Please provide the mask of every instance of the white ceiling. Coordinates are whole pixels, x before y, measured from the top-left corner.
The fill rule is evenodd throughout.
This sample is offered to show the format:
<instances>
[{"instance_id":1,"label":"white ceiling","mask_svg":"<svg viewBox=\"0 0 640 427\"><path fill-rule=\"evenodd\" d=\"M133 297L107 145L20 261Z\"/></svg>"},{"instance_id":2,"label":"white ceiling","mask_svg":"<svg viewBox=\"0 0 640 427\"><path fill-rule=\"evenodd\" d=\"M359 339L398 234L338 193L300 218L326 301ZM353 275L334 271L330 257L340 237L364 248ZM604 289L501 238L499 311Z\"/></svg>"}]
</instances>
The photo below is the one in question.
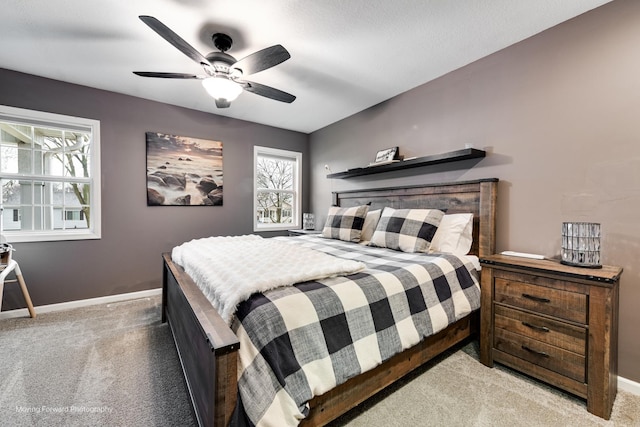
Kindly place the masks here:
<instances>
[{"instance_id":1,"label":"white ceiling","mask_svg":"<svg viewBox=\"0 0 640 427\"><path fill-rule=\"evenodd\" d=\"M0 67L278 127L308 133L312 132L454 70L612 0L222 0L2 0L0 28ZM202 74L202 69L138 19L138 15L153 15L204 55L215 50L209 37L215 32L225 32L235 40L229 53L237 59L274 44L281 44L291 53L291 60L247 78L294 94L298 98L290 105L245 92L227 109L217 109L198 80L153 79L136 76L131 71L154 71Z\"/></svg>"}]
</instances>

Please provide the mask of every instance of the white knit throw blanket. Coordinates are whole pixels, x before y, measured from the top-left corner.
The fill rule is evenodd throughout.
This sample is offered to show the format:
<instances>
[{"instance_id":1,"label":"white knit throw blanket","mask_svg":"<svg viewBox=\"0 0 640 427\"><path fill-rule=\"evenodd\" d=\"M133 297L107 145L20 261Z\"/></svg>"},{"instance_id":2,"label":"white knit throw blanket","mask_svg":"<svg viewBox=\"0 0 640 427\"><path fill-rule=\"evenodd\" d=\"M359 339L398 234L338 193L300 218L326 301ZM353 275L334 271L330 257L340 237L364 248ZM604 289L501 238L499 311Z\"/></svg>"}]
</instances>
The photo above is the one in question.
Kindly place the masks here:
<instances>
[{"instance_id":1,"label":"white knit throw blanket","mask_svg":"<svg viewBox=\"0 0 640 427\"><path fill-rule=\"evenodd\" d=\"M365 268L364 263L343 259L294 244L268 239L255 235L236 236L212 237L192 240L174 248L172 252L172 260L182 267L196 283L226 322L230 325L238 304L247 299L253 294L284 286L290 286L297 283L341 275L353 274Z\"/></svg>"}]
</instances>

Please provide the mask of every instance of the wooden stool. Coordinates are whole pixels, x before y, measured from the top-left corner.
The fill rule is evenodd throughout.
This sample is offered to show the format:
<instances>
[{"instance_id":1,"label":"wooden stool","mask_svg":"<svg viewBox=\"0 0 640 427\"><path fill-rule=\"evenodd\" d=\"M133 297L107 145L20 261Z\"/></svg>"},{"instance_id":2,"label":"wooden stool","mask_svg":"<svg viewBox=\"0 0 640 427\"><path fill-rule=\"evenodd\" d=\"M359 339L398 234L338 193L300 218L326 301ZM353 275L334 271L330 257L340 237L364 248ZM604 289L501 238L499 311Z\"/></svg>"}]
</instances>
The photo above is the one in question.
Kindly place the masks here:
<instances>
[{"instance_id":1,"label":"wooden stool","mask_svg":"<svg viewBox=\"0 0 640 427\"><path fill-rule=\"evenodd\" d=\"M20 286L28 308L31 317L35 319L36 315L34 308L18 263L12 259L11 250L4 253L0 254L0 308L1 310L2 299L5 281L6 283L18 282ZM17 279L6 280L7 276L13 272Z\"/></svg>"}]
</instances>

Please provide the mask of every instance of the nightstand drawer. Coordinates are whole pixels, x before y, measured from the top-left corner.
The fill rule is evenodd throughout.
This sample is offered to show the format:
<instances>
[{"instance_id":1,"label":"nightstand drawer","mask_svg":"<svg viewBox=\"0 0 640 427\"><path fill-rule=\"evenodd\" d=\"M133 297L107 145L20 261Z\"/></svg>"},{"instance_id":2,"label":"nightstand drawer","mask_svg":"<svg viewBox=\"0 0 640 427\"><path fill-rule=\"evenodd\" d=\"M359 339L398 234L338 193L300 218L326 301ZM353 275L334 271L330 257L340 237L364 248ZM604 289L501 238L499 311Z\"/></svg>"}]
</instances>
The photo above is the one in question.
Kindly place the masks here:
<instances>
[{"instance_id":1,"label":"nightstand drawer","mask_svg":"<svg viewBox=\"0 0 640 427\"><path fill-rule=\"evenodd\" d=\"M540 313L583 324L587 324L587 296L583 294L536 285L509 279L495 277L495 294L494 301Z\"/></svg>"},{"instance_id":2,"label":"nightstand drawer","mask_svg":"<svg viewBox=\"0 0 640 427\"><path fill-rule=\"evenodd\" d=\"M572 379L581 382L586 382L585 370L586 364L586 360L584 356L520 335L501 329L495 328L494 348L523 360L545 368Z\"/></svg>"},{"instance_id":3,"label":"nightstand drawer","mask_svg":"<svg viewBox=\"0 0 640 427\"><path fill-rule=\"evenodd\" d=\"M510 332L514 333L578 354L582 356L586 356L586 328L576 326L563 322L498 305L495 305L495 328L504 329Z\"/></svg>"}]
</instances>

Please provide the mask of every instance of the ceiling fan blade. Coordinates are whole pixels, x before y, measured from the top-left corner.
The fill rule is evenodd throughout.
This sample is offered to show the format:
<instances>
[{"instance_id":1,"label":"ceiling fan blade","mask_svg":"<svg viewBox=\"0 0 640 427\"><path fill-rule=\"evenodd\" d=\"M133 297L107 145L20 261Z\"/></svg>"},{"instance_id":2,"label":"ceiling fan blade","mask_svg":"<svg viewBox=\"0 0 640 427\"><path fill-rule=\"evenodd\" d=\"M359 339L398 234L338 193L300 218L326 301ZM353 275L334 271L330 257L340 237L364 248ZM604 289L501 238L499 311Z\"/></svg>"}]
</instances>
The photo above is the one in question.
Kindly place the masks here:
<instances>
[{"instance_id":1,"label":"ceiling fan blade","mask_svg":"<svg viewBox=\"0 0 640 427\"><path fill-rule=\"evenodd\" d=\"M243 71L243 75L250 75L268 69L285 61L291 57L288 51L282 45L275 45L256 52L245 57L236 62L232 67Z\"/></svg>"},{"instance_id":2,"label":"ceiling fan blade","mask_svg":"<svg viewBox=\"0 0 640 427\"><path fill-rule=\"evenodd\" d=\"M243 89L249 92L268 98L287 103L292 103L296 98L295 96L280 90L276 89L272 87L253 82L245 81L236 81L242 85Z\"/></svg>"},{"instance_id":3,"label":"ceiling fan blade","mask_svg":"<svg viewBox=\"0 0 640 427\"><path fill-rule=\"evenodd\" d=\"M159 72L142 72L134 71L133 73L139 76L146 77L164 78L183 79L204 79L208 76L201 76L190 74L181 73Z\"/></svg>"},{"instance_id":4,"label":"ceiling fan blade","mask_svg":"<svg viewBox=\"0 0 640 427\"><path fill-rule=\"evenodd\" d=\"M230 106L230 102L226 100L222 99L215 99L216 107L219 108L229 108Z\"/></svg>"},{"instance_id":5,"label":"ceiling fan blade","mask_svg":"<svg viewBox=\"0 0 640 427\"><path fill-rule=\"evenodd\" d=\"M142 15L138 17L152 29L167 41L187 56L202 66L209 75L213 75L214 71L213 67L207 59L183 39L156 18L151 16Z\"/></svg>"}]
</instances>

